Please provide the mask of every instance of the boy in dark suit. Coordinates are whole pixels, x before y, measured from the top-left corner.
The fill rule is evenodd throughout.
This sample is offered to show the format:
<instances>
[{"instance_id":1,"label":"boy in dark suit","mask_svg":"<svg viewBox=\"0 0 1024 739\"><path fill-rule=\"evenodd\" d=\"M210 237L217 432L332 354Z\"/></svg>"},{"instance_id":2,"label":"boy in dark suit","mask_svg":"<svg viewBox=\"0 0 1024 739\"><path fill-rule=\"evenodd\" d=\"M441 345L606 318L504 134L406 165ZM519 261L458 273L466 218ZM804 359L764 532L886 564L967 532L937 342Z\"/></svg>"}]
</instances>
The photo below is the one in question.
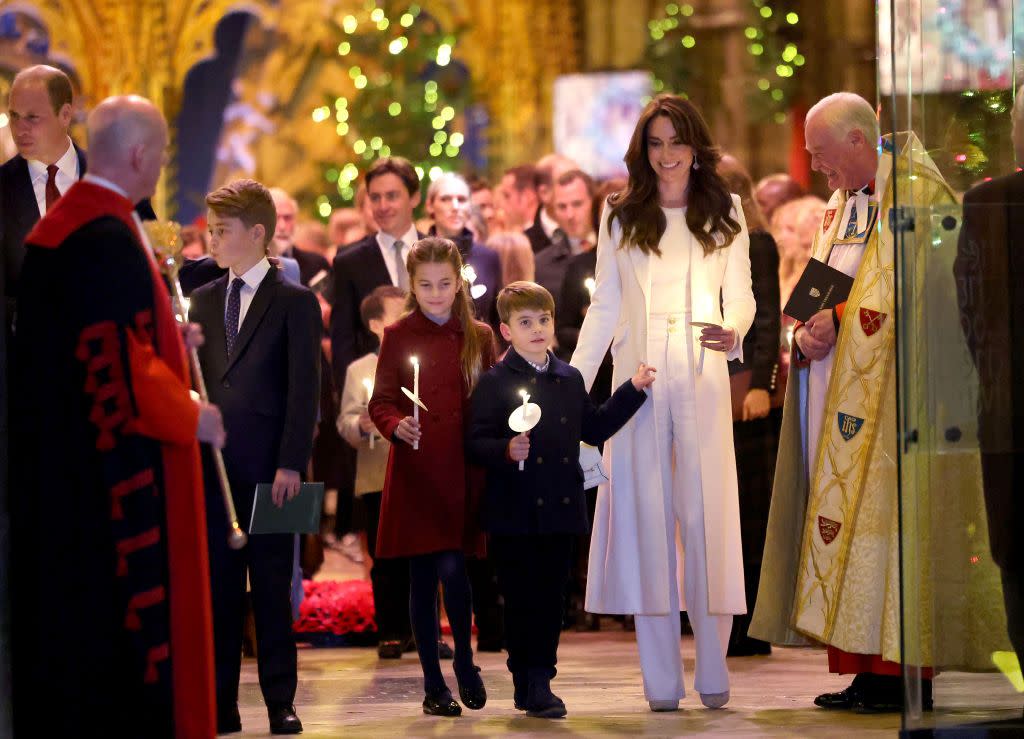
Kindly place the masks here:
<instances>
[{"instance_id":1,"label":"boy in dark suit","mask_svg":"<svg viewBox=\"0 0 1024 739\"><path fill-rule=\"evenodd\" d=\"M267 188L252 180L238 180L207 195L211 255L228 273L192 292L189 319L201 325L206 339L199 356L212 401L221 408L228 440L222 452L241 521L249 521L256 484L272 482L272 499L279 505L297 495L310 458L319 399L321 315L316 297L306 288L287 282L267 259L266 249L275 228L276 213ZM234 552L226 544L227 522L211 460L204 456L207 495L219 733L241 731L237 699L241 654L242 610L247 570L252 592L260 683L268 711L272 734L294 734L303 731L293 705L297 680L296 655L290 598L295 536L288 534L265 534L251 537L246 548Z\"/></svg>"},{"instance_id":2,"label":"boy in dark suit","mask_svg":"<svg viewBox=\"0 0 1024 739\"><path fill-rule=\"evenodd\" d=\"M489 551L498 573L499 587L504 598L508 667L513 676L516 708L536 717L559 718L566 714L565 704L551 692L561 628L563 596L576 537L589 527L579 456L580 441L596 445L608 439L631 418L648 396L642 391L654 381L653 369L644 365L600 407L592 403L579 372L549 352L554 332L554 301L548 290L532 282L513 282L499 293L497 301L502 336L512 345L503 360L482 376L473 394L468 447L471 455L488 469L484 503L484 524L490 535ZM509 427L509 416L522 402L523 389L542 410L540 421L529 433L516 435Z\"/></svg>"}]
</instances>

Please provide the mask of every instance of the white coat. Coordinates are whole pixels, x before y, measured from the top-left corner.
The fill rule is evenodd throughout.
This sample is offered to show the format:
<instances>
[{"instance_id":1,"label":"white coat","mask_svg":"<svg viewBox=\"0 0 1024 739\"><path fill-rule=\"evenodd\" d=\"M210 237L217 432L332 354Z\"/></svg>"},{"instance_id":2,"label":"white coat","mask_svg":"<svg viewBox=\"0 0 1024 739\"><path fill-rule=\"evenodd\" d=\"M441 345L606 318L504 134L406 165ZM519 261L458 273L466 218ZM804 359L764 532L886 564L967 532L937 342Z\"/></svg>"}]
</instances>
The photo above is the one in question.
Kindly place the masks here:
<instances>
[{"instance_id":1,"label":"white coat","mask_svg":"<svg viewBox=\"0 0 1024 739\"><path fill-rule=\"evenodd\" d=\"M730 245L706 257L699 242L693 238L690 272L692 320L728 325L738 333L737 345L728 353L706 350L702 375L693 374L699 432L710 613L715 614L746 613L737 482L727 360L742 357L742 340L752 323L755 312L749 255L749 239L739 197L733 194L734 216L743 228ZM665 513L660 469L672 461L661 458L655 432L653 396L604 448L604 462L611 481L599 489L592 535L585 607L590 612L655 615L681 608L679 603L670 603ZM613 388L630 378L647 358L652 258L636 247L618 248L622 230L617 221L608 229L606 204L598 237L595 291L571 363L580 370L589 389L610 343L613 359ZM698 328L676 336L693 341L695 366L700 353Z\"/></svg>"}]
</instances>

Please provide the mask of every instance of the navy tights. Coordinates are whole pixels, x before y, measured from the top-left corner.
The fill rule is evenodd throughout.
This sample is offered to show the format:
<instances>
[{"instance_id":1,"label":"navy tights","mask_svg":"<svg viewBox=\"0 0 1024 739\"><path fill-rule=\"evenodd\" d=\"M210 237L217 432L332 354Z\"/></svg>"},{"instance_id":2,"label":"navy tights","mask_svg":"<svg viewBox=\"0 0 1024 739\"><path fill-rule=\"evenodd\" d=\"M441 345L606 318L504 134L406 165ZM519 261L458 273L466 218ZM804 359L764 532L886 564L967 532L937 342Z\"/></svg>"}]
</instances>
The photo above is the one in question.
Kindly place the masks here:
<instances>
[{"instance_id":1,"label":"navy tights","mask_svg":"<svg viewBox=\"0 0 1024 739\"><path fill-rule=\"evenodd\" d=\"M436 693L448 688L441 673L438 649L438 582L442 586L445 606L452 632L454 644L454 668L459 681L476 680L471 643L472 596L463 552L451 550L410 557L410 608L411 624L424 677L424 690L429 693Z\"/></svg>"}]
</instances>

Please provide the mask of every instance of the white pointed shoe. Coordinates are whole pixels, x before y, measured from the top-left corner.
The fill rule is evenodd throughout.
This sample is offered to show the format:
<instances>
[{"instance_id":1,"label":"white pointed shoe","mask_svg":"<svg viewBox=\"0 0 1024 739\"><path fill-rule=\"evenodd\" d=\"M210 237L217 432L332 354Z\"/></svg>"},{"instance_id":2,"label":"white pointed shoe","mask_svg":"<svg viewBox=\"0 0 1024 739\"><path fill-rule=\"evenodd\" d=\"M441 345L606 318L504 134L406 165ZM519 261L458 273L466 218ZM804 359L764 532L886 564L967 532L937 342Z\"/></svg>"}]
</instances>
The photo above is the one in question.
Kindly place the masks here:
<instances>
[{"instance_id":1,"label":"white pointed shoe","mask_svg":"<svg viewBox=\"0 0 1024 739\"><path fill-rule=\"evenodd\" d=\"M728 702L730 698L730 692L728 691L718 693L700 694L701 701L706 708L715 709L719 709L725 706Z\"/></svg>"},{"instance_id":2,"label":"white pointed shoe","mask_svg":"<svg viewBox=\"0 0 1024 739\"><path fill-rule=\"evenodd\" d=\"M649 700L649 704L651 712L666 712L677 711L679 707L679 700Z\"/></svg>"}]
</instances>

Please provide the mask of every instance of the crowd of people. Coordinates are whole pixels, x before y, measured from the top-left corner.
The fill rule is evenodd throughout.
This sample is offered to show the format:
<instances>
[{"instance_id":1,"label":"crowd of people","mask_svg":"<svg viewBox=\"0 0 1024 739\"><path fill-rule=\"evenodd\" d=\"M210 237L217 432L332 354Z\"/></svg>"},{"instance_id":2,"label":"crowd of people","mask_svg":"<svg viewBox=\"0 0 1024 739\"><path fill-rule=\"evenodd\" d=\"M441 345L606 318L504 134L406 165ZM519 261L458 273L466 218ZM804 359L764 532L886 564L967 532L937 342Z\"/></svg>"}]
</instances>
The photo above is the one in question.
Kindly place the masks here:
<instances>
[{"instance_id":1,"label":"crowd of people","mask_svg":"<svg viewBox=\"0 0 1024 739\"><path fill-rule=\"evenodd\" d=\"M217 457L219 449L241 521L250 520L253 487L268 482L275 505L298 496L303 480L324 481L334 502L327 541L357 562L370 558L380 660L416 650L423 671L424 713L446 717L485 707L487 693L470 638L475 620L480 651L507 651L517 709L547 719L567 715L552 687L561 630L602 628L597 614L613 614L635 632L650 710L675 711L686 693L678 636L692 629L698 655L693 686L708 709L730 700L728 656L770 654L772 644L816 642L828 646L830 670L858 675L849 689L816 699L825 709L898 710L900 654L880 632L856 628L855 620L891 624L893 583L840 600L849 587L836 571L895 567L894 537L867 537L852 521L863 514L876 532L896 526L871 459L889 453L894 299L889 281L863 278L887 269L887 173L880 167L878 122L871 104L851 93L832 94L807 113L807 148L834 193L827 204L781 173L754 183L741 162L720 152L698 108L683 98L660 94L643 110L625 156L626 177L600 182L558 153L509 168L494 182L450 172L425 183L401 156L380 157L364 170L354 208L335 209L326 225L305 218L288 192L241 179L210 192L203 226L185 227L180 283L190 300L187 326L174 318L158 249L144 226L167 144L167 124L150 101L132 96L109 98L88 115L88 155L69 140L71 83L55 68L35 67L19 72L10 92L11 125L20 154L0 169L12 429L13 604L15 721L29 727L43 702L63 707L55 722L99 721L110 735L206 736L239 731L238 690L244 595L249 582L261 686L273 734L298 733L296 647L291 625L299 547L291 534L253 535L243 550L229 548ZM781 312L812 255L857 280L848 300L798 323ZM36 536L56 509L75 522L63 542L40 549ZM194 350L209 398L192 400L187 355ZM842 504L835 502L836 459L853 455ZM581 464L582 443L603 447L603 467ZM445 682L439 660L452 657L461 705ZM455 649L440 639L439 590ZM61 627L70 613L79 631Z\"/></svg>"}]
</instances>

